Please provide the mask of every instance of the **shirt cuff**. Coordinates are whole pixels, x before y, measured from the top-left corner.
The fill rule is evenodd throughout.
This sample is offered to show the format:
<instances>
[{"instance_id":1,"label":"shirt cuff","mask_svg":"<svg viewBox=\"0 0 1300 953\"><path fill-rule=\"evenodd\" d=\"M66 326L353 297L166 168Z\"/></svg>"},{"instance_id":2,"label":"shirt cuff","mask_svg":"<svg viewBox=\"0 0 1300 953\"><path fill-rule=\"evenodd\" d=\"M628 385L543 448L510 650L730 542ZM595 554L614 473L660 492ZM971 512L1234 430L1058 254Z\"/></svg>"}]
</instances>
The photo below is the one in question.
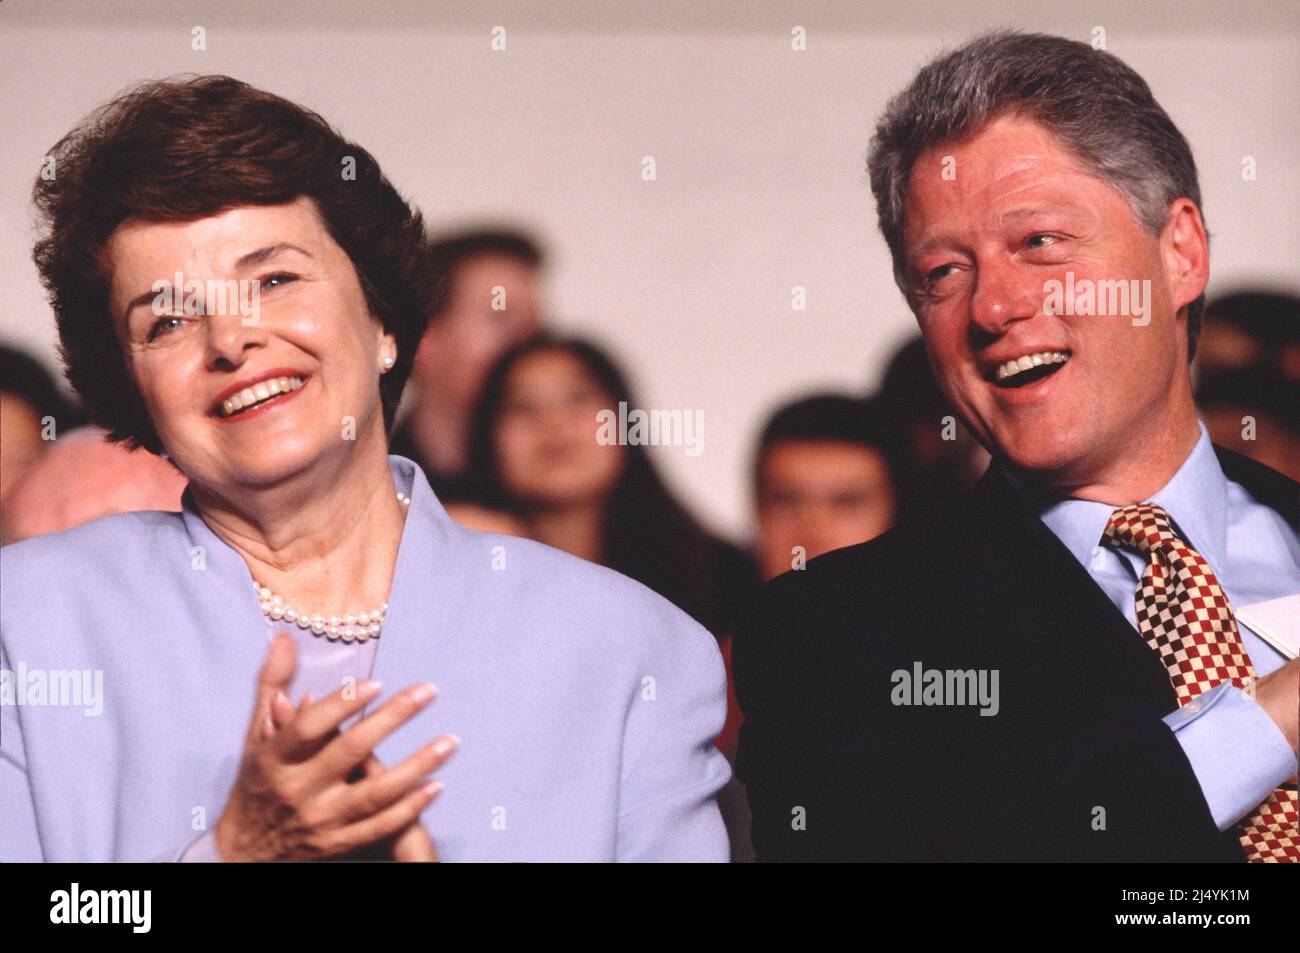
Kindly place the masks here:
<instances>
[{"instance_id":1,"label":"shirt cuff","mask_svg":"<svg viewBox=\"0 0 1300 953\"><path fill-rule=\"evenodd\" d=\"M1225 831L1263 802L1272 790L1296 772L1296 757L1282 733L1255 700L1231 682L1225 682L1199 696L1163 719L1173 731L1192 767L1217 827Z\"/></svg>"},{"instance_id":2,"label":"shirt cuff","mask_svg":"<svg viewBox=\"0 0 1300 953\"><path fill-rule=\"evenodd\" d=\"M215 832L209 831L190 843L183 851L178 859L181 862L216 863L221 861L215 842Z\"/></svg>"}]
</instances>

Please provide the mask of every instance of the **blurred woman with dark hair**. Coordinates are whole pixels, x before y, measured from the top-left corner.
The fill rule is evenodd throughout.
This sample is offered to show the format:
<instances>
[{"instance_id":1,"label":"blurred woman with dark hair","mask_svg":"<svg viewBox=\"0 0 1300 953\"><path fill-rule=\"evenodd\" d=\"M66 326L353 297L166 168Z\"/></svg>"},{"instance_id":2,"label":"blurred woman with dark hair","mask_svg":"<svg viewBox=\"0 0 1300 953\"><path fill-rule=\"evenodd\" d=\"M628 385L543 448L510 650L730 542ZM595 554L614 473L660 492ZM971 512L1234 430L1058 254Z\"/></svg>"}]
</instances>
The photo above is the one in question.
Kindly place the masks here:
<instances>
[{"instance_id":1,"label":"blurred woman with dark hair","mask_svg":"<svg viewBox=\"0 0 1300 953\"><path fill-rule=\"evenodd\" d=\"M737 612L758 582L750 560L737 548L710 535L665 486L643 445L602 444L598 439L598 412L617 408L621 402L636 408L623 374L600 348L580 338L541 335L506 353L490 372L480 401L471 447L471 467L484 504L505 510L521 521L527 536L614 569L637 580L669 599L720 638L731 630Z\"/></svg>"}]
</instances>

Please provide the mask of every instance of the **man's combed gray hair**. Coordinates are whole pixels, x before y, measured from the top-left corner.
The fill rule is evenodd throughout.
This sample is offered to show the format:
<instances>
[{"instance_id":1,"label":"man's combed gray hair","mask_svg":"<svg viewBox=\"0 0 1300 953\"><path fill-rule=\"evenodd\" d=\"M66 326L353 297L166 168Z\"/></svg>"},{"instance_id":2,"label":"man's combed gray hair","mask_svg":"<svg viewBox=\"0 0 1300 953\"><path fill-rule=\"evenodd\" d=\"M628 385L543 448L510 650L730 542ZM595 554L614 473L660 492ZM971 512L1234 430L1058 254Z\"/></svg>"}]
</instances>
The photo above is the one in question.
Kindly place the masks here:
<instances>
[{"instance_id":1,"label":"man's combed gray hair","mask_svg":"<svg viewBox=\"0 0 1300 953\"><path fill-rule=\"evenodd\" d=\"M881 230L892 254L896 281L903 287L903 211L908 182L918 156L932 148L968 139L993 120L1009 113L1032 118L1053 133L1088 171L1124 195L1138 220L1153 235L1161 234L1171 202L1183 197L1202 205L1196 168L1188 142L1153 96L1146 81L1117 57L1081 42L1043 34L998 31L981 36L927 64L908 87L890 101L871 142L868 165ZM1188 306L1189 359L1194 354L1204 302L1203 294Z\"/></svg>"}]
</instances>

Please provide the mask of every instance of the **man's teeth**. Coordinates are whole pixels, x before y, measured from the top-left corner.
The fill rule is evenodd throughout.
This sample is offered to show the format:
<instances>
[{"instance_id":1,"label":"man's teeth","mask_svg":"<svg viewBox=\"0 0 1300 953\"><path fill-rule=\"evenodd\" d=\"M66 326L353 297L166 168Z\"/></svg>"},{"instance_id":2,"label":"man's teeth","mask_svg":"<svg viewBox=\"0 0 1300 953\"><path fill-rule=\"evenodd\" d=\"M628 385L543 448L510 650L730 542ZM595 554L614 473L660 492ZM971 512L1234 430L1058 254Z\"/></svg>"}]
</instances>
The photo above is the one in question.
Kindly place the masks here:
<instances>
[{"instance_id":1,"label":"man's teeth","mask_svg":"<svg viewBox=\"0 0 1300 953\"><path fill-rule=\"evenodd\" d=\"M1046 364L1055 364L1064 363L1068 360L1070 355L1066 352L1053 351L1051 352L1038 352L1026 355L1009 361L997 368L996 373L996 380L1000 381L1005 380L1018 374L1023 371Z\"/></svg>"},{"instance_id":2,"label":"man's teeth","mask_svg":"<svg viewBox=\"0 0 1300 953\"><path fill-rule=\"evenodd\" d=\"M233 395L222 402L222 416L228 417L242 410L281 394L297 390L303 386L304 380L296 376L275 378L262 381Z\"/></svg>"}]
</instances>

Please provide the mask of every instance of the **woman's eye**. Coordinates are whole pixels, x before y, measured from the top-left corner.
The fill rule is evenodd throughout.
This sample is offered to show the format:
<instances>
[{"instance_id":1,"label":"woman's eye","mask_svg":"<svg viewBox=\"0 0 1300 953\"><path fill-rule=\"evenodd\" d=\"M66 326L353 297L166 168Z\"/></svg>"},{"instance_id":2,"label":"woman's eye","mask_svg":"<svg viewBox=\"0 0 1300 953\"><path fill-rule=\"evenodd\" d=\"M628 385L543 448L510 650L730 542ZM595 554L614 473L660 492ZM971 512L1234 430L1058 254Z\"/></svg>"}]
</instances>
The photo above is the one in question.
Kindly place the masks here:
<instances>
[{"instance_id":1,"label":"woman's eye","mask_svg":"<svg viewBox=\"0 0 1300 953\"><path fill-rule=\"evenodd\" d=\"M174 330L176 326L182 323L184 319L173 316L164 316L154 323L150 328L147 334L147 341L151 342L161 335L167 334ZM176 322L175 326L170 324L170 322Z\"/></svg>"},{"instance_id":2,"label":"woman's eye","mask_svg":"<svg viewBox=\"0 0 1300 953\"><path fill-rule=\"evenodd\" d=\"M518 419L530 417L535 414L536 407L530 402L521 400L512 400L503 403L502 408L502 416Z\"/></svg>"},{"instance_id":3,"label":"woman's eye","mask_svg":"<svg viewBox=\"0 0 1300 953\"><path fill-rule=\"evenodd\" d=\"M289 273L275 273L259 280L260 287L268 288L291 283L297 280L297 276Z\"/></svg>"}]
</instances>

